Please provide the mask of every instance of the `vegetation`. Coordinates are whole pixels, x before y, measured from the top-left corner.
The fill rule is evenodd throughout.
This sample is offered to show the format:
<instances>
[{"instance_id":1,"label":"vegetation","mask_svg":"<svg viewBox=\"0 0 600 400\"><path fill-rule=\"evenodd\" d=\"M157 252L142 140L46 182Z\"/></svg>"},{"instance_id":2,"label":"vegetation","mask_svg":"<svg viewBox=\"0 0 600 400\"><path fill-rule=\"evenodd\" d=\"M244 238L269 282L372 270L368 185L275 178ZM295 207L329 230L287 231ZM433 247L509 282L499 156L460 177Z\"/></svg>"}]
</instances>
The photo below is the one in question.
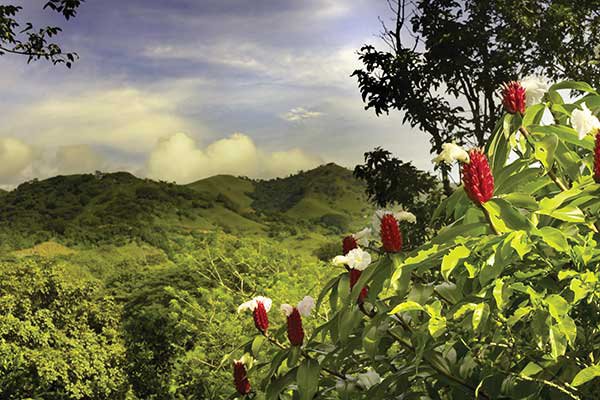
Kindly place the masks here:
<instances>
[{"instance_id":1,"label":"vegetation","mask_svg":"<svg viewBox=\"0 0 600 400\"><path fill-rule=\"evenodd\" d=\"M386 48L380 51L373 45L364 45L359 52L364 67L355 71L361 93L367 109L372 108L377 114L397 110L404 113L404 121L430 136L432 152L440 153L444 143L454 141L475 146L485 145L501 114L501 105L496 93L501 84L528 74L541 73L551 79L570 79L600 84L600 68L593 50L600 40L597 27L600 22L597 1L534 0L521 2L517 7L512 0L477 1L429 0L387 0L393 17L390 28L384 23L381 36ZM449 193L448 169L443 164L441 168L444 185Z\"/></svg>"},{"instance_id":2,"label":"vegetation","mask_svg":"<svg viewBox=\"0 0 600 400\"><path fill-rule=\"evenodd\" d=\"M325 312L316 328L307 329L304 345L287 345L286 331L275 326L258 334L256 341L268 341L270 351L265 355L249 346L232 354L238 368L246 367L251 387L249 394L268 399L405 399L596 399L600 382L598 310L600 306L598 231L600 224L600 122L595 115L600 111L600 94L586 83L567 81L552 85L540 101L520 113L505 99L507 110L483 153L480 149L465 150L450 146L438 159L462 163L463 184L441 204L437 212L454 219L430 241L410 252L402 252L398 231L403 228L390 213L381 218L381 236L372 237L368 246L351 250L347 256L335 258L334 264L347 268L323 286L316 307ZM514 84L512 92L503 95L525 105L526 92ZM566 103L561 94L567 88L579 94L573 103ZM542 124L542 116L550 109L555 122ZM287 332L297 332L298 322L287 319ZM246 393L249 386L238 384L237 393Z\"/></svg>"},{"instance_id":3,"label":"vegetation","mask_svg":"<svg viewBox=\"0 0 600 400\"><path fill-rule=\"evenodd\" d=\"M73 175L28 182L0 196L0 232L3 254L0 260L0 334L3 362L0 371L0 397L8 399L38 398L51 399L224 399L230 395L230 370L222 355L235 350L237 341L252 324L234 316L238 304L265 290L279 301L315 293L319 282L331 278L331 270L312 254L327 243L332 232L345 234L367 222L372 209L367 203L363 185L352 177L352 172L331 164L275 181L258 181L221 175L184 186L141 179L127 173ZM302 198L288 191L303 187ZM327 261L342 250L338 244ZM325 182L335 181L334 192ZM280 197L269 198L273 191ZM291 199L281 206L281 199ZM345 204L344 196L353 200Z\"/></svg>"}]
</instances>

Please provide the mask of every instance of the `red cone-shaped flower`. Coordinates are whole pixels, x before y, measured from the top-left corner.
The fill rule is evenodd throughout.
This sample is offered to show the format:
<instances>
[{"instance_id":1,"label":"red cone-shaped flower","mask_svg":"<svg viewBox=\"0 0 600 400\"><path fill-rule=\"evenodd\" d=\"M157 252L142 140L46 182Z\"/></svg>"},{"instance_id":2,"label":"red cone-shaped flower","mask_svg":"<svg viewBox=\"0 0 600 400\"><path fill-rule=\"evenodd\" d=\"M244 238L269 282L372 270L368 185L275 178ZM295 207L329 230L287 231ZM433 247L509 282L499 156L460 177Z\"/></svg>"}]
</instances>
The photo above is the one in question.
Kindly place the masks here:
<instances>
[{"instance_id":1,"label":"red cone-shaped flower","mask_svg":"<svg viewBox=\"0 0 600 400\"><path fill-rule=\"evenodd\" d=\"M487 158L480 149L473 149L469 152L470 162L467 164L463 164L462 170L464 187L467 194L472 201L477 204L482 204L488 201L493 196L494 188L494 179L489 166Z\"/></svg>"},{"instance_id":2,"label":"red cone-shaped flower","mask_svg":"<svg viewBox=\"0 0 600 400\"><path fill-rule=\"evenodd\" d=\"M349 270L350 289L351 291L358 281L362 273L362 271L354 269ZM362 303L367 296L368 294L368 288L364 286L361 290L358 300L359 303Z\"/></svg>"},{"instance_id":3,"label":"red cone-shaped flower","mask_svg":"<svg viewBox=\"0 0 600 400\"><path fill-rule=\"evenodd\" d=\"M399 229L398 222L395 217L391 214L385 214L381 219L380 232L381 230L381 239L383 247L386 252L400 252L402 248L402 237L401 233Z\"/></svg>"},{"instance_id":4,"label":"red cone-shaped flower","mask_svg":"<svg viewBox=\"0 0 600 400\"><path fill-rule=\"evenodd\" d=\"M253 312L253 317L255 324L256 328L263 333L267 331L269 323L267 312L265 306L262 301L257 301L257 305Z\"/></svg>"},{"instance_id":5,"label":"red cone-shaped flower","mask_svg":"<svg viewBox=\"0 0 600 400\"><path fill-rule=\"evenodd\" d=\"M512 81L504 85L502 89L502 102L504 107L507 112L512 114L519 113L523 114L525 112L526 102L526 90L520 83L516 81Z\"/></svg>"},{"instance_id":6,"label":"red cone-shaped flower","mask_svg":"<svg viewBox=\"0 0 600 400\"><path fill-rule=\"evenodd\" d=\"M343 255L347 255L350 251L358 247L358 245L356 239L352 236L346 236L343 240Z\"/></svg>"},{"instance_id":7,"label":"red cone-shaped flower","mask_svg":"<svg viewBox=\"0 0 600 400\"><path fill-rule=\"evenodd\" d=\"M234 372L233 370L234 377L234 381L237 392L242 395L245 395L249 393L251 389L251 386L248 378L247 373L245 366L242 361L234 361Z\"/></svg>"},{"instance_id":8,"label":"red cone-shaped flower","mask_svg":"<svg viewBox=\"0 0 600 400\"><path fill-rule=\"evenodd\" d=\"M300 346L303 344L304 334L301 315L296 307L294 307L291 313L287 318L287 328L288 336L290 343L294 346Z\"/></svg>"},{"instance_id":9,"label":"red cone-shaped flower","mask_svg":"<svg viewBox=\"0 0 600 400\"><path fill-rule=\"evenodd\" d=\"M600 130L598 130L596 134L595 148L594 155L594 180L598 183L600 183Z\"/></svg>"}]
</instances>

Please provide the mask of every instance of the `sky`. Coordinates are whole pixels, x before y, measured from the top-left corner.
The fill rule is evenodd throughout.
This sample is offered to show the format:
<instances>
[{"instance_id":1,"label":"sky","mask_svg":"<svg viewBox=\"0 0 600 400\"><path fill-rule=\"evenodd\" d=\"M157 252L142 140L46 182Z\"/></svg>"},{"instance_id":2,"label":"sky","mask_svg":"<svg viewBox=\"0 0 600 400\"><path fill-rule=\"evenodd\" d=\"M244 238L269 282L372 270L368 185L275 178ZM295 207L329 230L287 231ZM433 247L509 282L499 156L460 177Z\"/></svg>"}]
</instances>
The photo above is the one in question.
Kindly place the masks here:
<instances>
[{"instance_id":1,"label":"sky","mask_svg":"<svg viewBox=\"0 0 600 400\"><path fill-rule=\"evenodd\" d=\"M2 120L0 128L0 187L10 188L26 180L64 174L125 170L144 177L186 183L217 174L229 174L261 178L284 176L331 161L350 168L363 161L363 153L379 145L422 169L431 170L428 137L402 124L402 115L397 112L377 117L373 110L365 111L353 72L360 65L356 51L365 43L385 46L376 35L381 28L377 17L390 18L385 0L87 0L73 20L66 22L49 11L41 11L42 0L15 0L25 8L19 20L61 26L64 32L57 38L64 50L76 50L80 57L71 70L41 61L29 64L21 56L0 56L0 72Z\"/></svg>"}]
</instances>

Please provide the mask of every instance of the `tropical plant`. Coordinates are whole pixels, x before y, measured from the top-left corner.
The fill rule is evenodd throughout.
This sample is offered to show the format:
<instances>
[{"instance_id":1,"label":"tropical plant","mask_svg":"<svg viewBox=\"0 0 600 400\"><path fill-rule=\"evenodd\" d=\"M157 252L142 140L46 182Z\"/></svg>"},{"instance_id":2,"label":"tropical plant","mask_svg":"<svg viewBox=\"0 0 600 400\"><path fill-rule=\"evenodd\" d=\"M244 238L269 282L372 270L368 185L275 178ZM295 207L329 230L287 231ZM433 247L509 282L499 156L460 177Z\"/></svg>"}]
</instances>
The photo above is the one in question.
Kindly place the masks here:
<instances>
[{"instance_id":1,"label":"tropical plant","mask_svg":"<svg viewBox=\"0 0 600 400\"><path fill-rule=\"evenodd\" d=\"M334 258L333 265L340 268L340 274L325 284L315 303L321 317L316 328L302 330L303 313L300 306L281 306L287 317L287 328L269 325L270 301L258 297L242 306L252 310L258 335L230 356L239 398L293 399L595 399L600 388L600 304L598 231L600 207L600 123L594 115L600 110L600 94L586 83L566 81L536 92L524 90L518 82L503 86L503 104L507 112L501 117L484 149L465 150L449 143L436 161L462 164L462 186L441 203L436 213L453 217L453 222L440 230L431 241L409 252L402 252L402 226L392 213L379 212L379 233L367 243L363 240L344 240L344 254Z\"/></svg>"}]
</instances>

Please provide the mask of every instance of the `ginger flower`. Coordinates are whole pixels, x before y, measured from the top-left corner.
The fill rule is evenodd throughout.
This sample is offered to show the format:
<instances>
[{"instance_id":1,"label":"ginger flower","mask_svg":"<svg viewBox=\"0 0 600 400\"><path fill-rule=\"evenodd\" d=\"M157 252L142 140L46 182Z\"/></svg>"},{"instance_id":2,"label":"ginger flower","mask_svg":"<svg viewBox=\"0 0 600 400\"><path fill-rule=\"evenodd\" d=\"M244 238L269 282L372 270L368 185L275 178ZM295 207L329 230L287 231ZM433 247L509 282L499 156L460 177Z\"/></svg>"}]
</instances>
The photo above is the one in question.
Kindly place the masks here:
<instances>
[{"instance_id":1,"label":"ginger flower","mask_svg":"<svg viewBox=\"0 0 600 400\"><path fill-rule=\"evenodd\" d=\"M463 148L459 146L454 143L444 143L442 146L442 150L432 161L437 164L443 162L448 165L452 165L456 161L463 163L469 163L469 155Z\"/></svg>"},{"instance_id":2,"label":"ginger flower","mask_svg":"<svg viewBox=\"0 0 600 400\"><path fill-rule=\"evenodd\" d=\"M269 325L268 315L266 314L270 311L272 304L272 300L269 298L261 296L257 296L251 300L244 303L239 306L237 311L240 313L246 310L250 310L253 314L253 318L255 323L256 328L262 333L266 333Z\"/></svg>"},{"instance_id":3,"label":"ginger flower","mask_svg":"<svg viewBox=\"0 0 600 400\"><path fill-rule=\"evenodd\" d=\"M315 305L315 302L313 298L309 296L305 296L302 301L300 301L296 307L286 304L282 304L280 308L287 318L287 327L288 339L293 346L302 346L304 338L304 333L302 321L302 316L308 317Z\"/></svg>"},{"instance_id":4,"label":"ginger flower","mask_svg":"<svg viewBox=\"0 0 600 400\"><path fill-rule=\"evenodd\" d=\"M570 120L572 126L578 133L580 140L584 138L587 134L595 130L600 129L600 122L598 118L592 114L591 110L587 106L585 103L581 103L582 108L581 110L577 109L573 110Z\"/></svg>"},{"instance_id":5,"label":"ginger flower","mask_svg":"<svg viewBox=\"0 0 600 400\"><path fill-rule=\"evenodd\" d=\"M246 395L250 393L251 387L248 377L245 365L243 360L235 360L233 366L234 383L237 391L240 395Z\"/></svg>"},{"instance_id":6,"label":"ginger flower","mask_svg":"<svg viewBox=\"0 0 600 400\"><path fill-rule=\"evenodd\" d=\"M361 271L367 268L370 264L372 259L369 253L365 251L360 248L355 248L346 255L340 255L335 257L332 261L333 264L339 266L346 265L352 269L356 269Z\"/></svg>"},{"instance_id":7,"label":"ginger flower","mask_svg":"<svg viewBox=\"0 0 600 400\"><path fill-rule=\"evenodd\" d=\"M494 179L489 166L487 158L481 150L477 149L472 149L470 153L470 163L463 165L462 171L464 188L469 198L476 204L482 204L490 200L493 195L494 189Z\"/></svg>"},{"instance_id":8,"label":"ginger flower","mask_svg":"<svg viewBox=\"0 0 600 400\"><path fill-rule=\"evenodd\" d=\"M502 85L501 98L502 96L502 103L505 109L508 113L513 114L519 113L522 114L525 112L526 104L526 89L522 86L520 82L516 81L512 81Z\"/></svg>"}]
</instances>

